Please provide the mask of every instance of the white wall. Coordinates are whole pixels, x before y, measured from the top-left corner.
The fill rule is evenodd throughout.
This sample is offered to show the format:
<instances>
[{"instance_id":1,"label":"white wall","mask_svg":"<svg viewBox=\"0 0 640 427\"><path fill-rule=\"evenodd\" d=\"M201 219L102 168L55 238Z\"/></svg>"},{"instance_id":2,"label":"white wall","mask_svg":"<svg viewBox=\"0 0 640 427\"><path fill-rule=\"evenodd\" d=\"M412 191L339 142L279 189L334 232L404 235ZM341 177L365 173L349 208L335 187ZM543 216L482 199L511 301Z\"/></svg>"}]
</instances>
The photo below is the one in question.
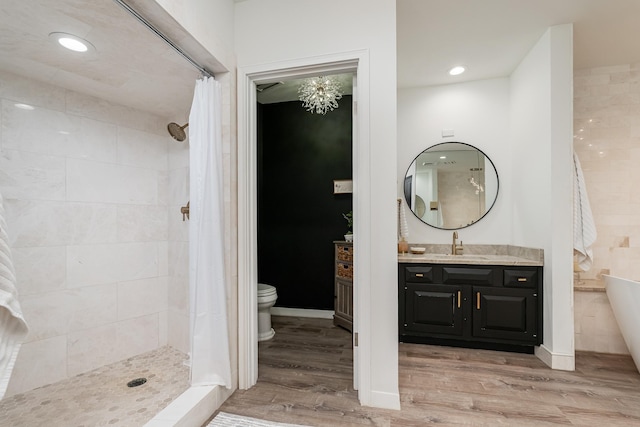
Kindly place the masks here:
<instances>
[{"instance_id":1,"label":"white wall","mask_svg":"<svg viewBox=\"0 0 640 427\"><path fill-rule=\"evenodd\" d=\"M19 354L8 392L14 394L63 379L167 344L168 254L168 194L167 155L170 138L165 131L166 121L146 113L7 73L0 73L1 130L0 191L4 197L7 226L14 257L20 299L30 332ZM36 107L30 111L15 108L15 103L24 103Z\"/></svg>"},{"instance_id":2,"label":"white wall","mask_svg":"<svg viewBox=\"0 0 640 427\"><path fill-rule=\"evenodd\" d=\"M460 238L467 244L510 244L512 231L504 225L511 222L511 147L509 135L509 80L504 78L438 86L404 89L398 90L398 193L402 199L404 179L408 167L417 155L427 148L438 143L455 141L471 144L483 151L493 161L499 176L499 194L493 209L479 222L459 231ZM414 215L407 211L407 220L409 231L409 241L419 243L450 243L452 232L427 226ZM455 137L442 137L442 129L454 129Z\"/></svg>"},{"instance_id":3,"label":"white wall","mask_svg":"<svg viewBox=\"0 0 640 427\"><path fill-rule=\"evenodd\" d=\"M397 299L396 224L396 36L395 0L378 0L373 8L368 0L331 0L320 3L307 0L276 0L270 1L251 0L236 3L236 24L235 33L236 51L239 68L366 49L369 55L367 79L371 88L368 105L360 107L362 113L368 112L370 125L369 129L361 129L362 142L370 152L368 165L370 177L365 187L371 187L369 209L357 213L353 221L370 224L368 230L376 230L371 235L360 237L370 242L359 255L364 269L371 296L368 305L372 316L362 319L375 333L360 338L370 350L362 356L369 371L365 373L366 390L360 390L360 397L363 404L398 407L399 403L397 367ZM327 24L323 9L340 12L331 15L331 22ZM318 36L315 30L316 25L328 29Z\"/></svg>"},{"instance_id":4,"label":"white wall","mask_svg":"<svg viewBox=\"0 0 640 427\"><path fill-rule=\"evenodd\" d=\"M540 247L545 250L544 299L544 345L538 355L553 367L561 369L574 369L574 340L572 264L572 208L573 204L572 165L572 26L568 24L549 28L511 76L511 135L513 171L511 178L513 183L512 225L513 245Z\"/></svg>"}]
</instances>

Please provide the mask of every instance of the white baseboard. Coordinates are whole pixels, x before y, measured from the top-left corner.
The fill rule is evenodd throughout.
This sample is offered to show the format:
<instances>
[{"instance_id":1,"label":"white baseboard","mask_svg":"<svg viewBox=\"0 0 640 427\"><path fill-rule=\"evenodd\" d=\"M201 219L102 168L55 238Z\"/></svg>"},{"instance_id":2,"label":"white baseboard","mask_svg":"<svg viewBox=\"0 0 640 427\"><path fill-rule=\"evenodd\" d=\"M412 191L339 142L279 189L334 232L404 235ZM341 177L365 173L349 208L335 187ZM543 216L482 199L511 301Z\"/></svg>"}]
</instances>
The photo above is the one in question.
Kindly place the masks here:
<instances>
[{"instance_id":1,"label":"white baseboard","mask_svg":"<svg viewBox=\"0 0 640 427\"><path fill-rule=\"evenodd\" d=\"M334 314L333 310L302 309L298 308L275 307L271 307L271 314L278 316L299 317L314 318L329 319L333 319Z\"/></svg>"},{"instance_id":2,"label":"white baseboard","mask_svg":"<svg viewBox=\"0 0 640 427\"><path fill-rule=\"evenodd\" d=\"M397 410L401 410L400 402L400 398L399 393L393 393L383 392L372 390L370 395L371 401L371 406L373 407Z\"/></svg>"},{"instance_id":3,"label":"white baseboard","mask_svg":"<svg viewBox=\"0 0 640 427\"><path fill-rule=\"evenodd\" d=\"M535 348L535 355L546 364L553 369L560 370L571 371L575 370L575 354L567 354L553 353L547 348L543 345Z\"/></svg>"}]
</instances>

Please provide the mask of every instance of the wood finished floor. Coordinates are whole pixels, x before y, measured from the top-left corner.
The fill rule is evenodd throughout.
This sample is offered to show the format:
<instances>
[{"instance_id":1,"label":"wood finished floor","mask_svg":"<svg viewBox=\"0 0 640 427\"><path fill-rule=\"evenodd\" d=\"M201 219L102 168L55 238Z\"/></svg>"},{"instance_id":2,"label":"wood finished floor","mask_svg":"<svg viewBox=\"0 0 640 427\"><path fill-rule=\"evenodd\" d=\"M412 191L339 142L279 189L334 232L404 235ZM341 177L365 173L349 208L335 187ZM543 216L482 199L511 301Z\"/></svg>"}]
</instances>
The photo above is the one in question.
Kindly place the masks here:
<instances>
[{"instance_id":1,"label":"wood finished floor","mask_svg":"<svg viewBox=\"0 0 640 427\"><path fill-rule=\"evenodd\" d=\"M577 353L575 372L551 370L533 355L401 343L399 349L399 381L402 410L395 411L360 406L352 386L352 357L350 333L332 325L331 320L282 317L272 317L276 334L273 340L259 344L259 377L257 385L248 390L238 390L220 407L222 411L273 421L314 426L423 426L427 425L456 426L640 426L640 376L630 357L589 353Z\"/></svg>"}]
</instances>

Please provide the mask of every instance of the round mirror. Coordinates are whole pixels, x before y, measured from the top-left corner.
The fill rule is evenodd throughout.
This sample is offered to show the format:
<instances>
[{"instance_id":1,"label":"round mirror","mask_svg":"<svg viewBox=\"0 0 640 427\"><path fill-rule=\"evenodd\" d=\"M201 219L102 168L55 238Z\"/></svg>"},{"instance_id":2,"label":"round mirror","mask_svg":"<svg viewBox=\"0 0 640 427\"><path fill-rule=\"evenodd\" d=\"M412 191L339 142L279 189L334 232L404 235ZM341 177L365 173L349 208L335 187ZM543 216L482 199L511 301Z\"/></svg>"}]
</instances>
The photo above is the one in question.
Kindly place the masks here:
<instances>
[{"instance_id":1,"label":"round mirror","mask_svg":"<svg viewBox=\"0 0 640 427\"><path fill-rule=\"evenodd\" d=\"M499 184L497 172L493 163L482 151L466 143L454 142L447 142L432 146L418 155L409 167L405 176L404 187L405 200L413 213L426 224L439 229L452 230L468 227L484 217L494 204L497 197Z\"/></svg>"}]
</instances>

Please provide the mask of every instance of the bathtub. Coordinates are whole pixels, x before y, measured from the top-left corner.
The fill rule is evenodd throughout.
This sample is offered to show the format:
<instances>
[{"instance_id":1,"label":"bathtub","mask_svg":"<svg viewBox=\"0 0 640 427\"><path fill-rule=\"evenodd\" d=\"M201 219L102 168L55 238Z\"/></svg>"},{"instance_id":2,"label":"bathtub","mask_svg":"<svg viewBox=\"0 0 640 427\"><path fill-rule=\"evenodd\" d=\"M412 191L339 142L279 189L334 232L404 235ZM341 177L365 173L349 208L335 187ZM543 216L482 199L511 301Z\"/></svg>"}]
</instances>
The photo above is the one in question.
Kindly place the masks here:
<instances>
[{"instance_id":1,"label":"bathtub","mask_svg":"<svg viewBox=\"0 0 640 427\"><path fill-rule=\"evenodd\" d=\"M603 275L605 281L606 291L610 303L623 337L637 368L640 372L640 330L638 327L640 324L640 282L630 280L608 275Z\"/></svg>"}]
</instances>

